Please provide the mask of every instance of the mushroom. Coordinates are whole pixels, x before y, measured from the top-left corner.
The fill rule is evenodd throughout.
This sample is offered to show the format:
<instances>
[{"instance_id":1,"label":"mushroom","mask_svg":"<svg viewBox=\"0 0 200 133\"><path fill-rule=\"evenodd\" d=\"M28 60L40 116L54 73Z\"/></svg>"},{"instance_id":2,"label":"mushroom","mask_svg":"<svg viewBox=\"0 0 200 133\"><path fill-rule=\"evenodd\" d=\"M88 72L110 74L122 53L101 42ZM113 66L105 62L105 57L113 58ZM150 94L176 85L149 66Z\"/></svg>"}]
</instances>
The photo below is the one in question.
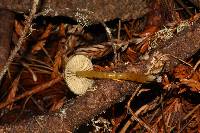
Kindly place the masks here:
<instances>
[{"instance_id":1,"label":"mushroom","mask_svg":"<svg viewBox=\"0 0 200 133\"><path fill-rule=\"evenodd\" d=\"M85 56L83 55L76 55L72 57L71 57L67 63L66 62L64 74L65 75L64 78L70 90L74 93L78 95L82 95L85 94L88 89L91 88L94 82L94 80L82 77L77 76L76 73L78 71L86 71L93 70L93 66L91 60Z\"/></svg>"},{"instance_id":2,"label":"mushroom","mask_svg":"<svg viewBox=\"0 0 200 133\"><path fill-rule=\"evenodd\" d=\"M65 81L67 82L68 86L72 92L79 95L83 95L88 89L92 87L94 81L92 79L96 78L101 79L101 78L105 79L122 80L127 80L142 83L147 83L153 81L156 77L153 75L149 74L145 74L145 73L141 71L121 72L115 73L117 72L103 72L95 71L94 72L92 63L90 59L83 55L76 55L71 58L70 58L65 67Z\"/></svg>"}]
</instances>

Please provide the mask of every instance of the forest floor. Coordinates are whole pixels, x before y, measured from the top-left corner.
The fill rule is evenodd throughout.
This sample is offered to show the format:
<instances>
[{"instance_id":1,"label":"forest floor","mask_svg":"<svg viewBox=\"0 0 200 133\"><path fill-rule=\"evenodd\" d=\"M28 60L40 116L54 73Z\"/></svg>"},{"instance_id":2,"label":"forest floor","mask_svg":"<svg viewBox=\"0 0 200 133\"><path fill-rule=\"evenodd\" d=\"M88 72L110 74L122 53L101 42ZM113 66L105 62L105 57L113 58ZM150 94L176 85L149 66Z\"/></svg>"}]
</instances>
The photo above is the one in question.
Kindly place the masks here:
<instances>
[{"instance_id":1,"label":"forest floor","mask_svg":"<svg viewBox=\"0 0 200 133\"><path fill-rule=\"evenodd\" d=\"M31 4L31 0L23 1L20 4L13 1L3 3L4 0L0 3L0 51L0 79L1 83L0 96L0 132L118 132L122 133L129 132L174 132L185 133L200 132L200 26L199 1L191 0L190 2L185 0L156 0L148 1L138 0L137 2L129 0L117 3L116 0L111 0L108 2L95 0L88 4L87 8L93 11L86 10L81 2L76 2L70 6L70 1L64 1L56 2L52 0L53 3L43 2L44 5L51 7L51 10L42 9L38 10L41 5L40 1L34 0ZM92 66L94 71L90 71L89 78L85 72L82 77L92 79L92 88L87 89L84 85L86 81L80 80L75 82L66 72L66 64L76 55L83 55L92 62ZM70 7L68 11L58 10L66 5ZM84 64L77 61L74 67ZM82 89L84 90L73 90L73 87Z\"/></svg>"}]
</instances>

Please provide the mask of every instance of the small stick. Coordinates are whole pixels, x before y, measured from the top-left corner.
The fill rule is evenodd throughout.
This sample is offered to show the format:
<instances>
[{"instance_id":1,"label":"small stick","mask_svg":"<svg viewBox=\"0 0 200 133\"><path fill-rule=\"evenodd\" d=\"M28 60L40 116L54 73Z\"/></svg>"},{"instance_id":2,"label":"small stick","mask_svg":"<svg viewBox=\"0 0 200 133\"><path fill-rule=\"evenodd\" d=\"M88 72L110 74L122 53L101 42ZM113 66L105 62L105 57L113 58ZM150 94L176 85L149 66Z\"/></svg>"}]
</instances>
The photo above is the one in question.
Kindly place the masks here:
<instances>
[{"instance_id":1,"label":"small stick","mask_svg":"<svg viewBox=\"0 0 200 133\"><path fill-rule=\"evenodd\" d=\"M134 113L130 107L127 107L127 108L130 112L133 118L140 123L140 124L146 128L148 132L153 133L153 132L150 127L150 126L146 124L148 123L146 123L142 120Z\"/></svg>"},{"instance_id":2,"label":"small stick","mask_svg":"<svg viewBox=\"0 0 200 133\"><path fill-rule=\"evenodd\" d=\"M114 54L114 60L116 64L117 61L117 46L114 44L111 31L110 28L108 28L106 24L103 22L102 23L102 24L104 27L105 28L108 39L111 41Z\"/></svg>"},{"instance_id":3,"label":"small stick","mask_svg":"<svg viewBox=\"0 0 200 133\"><path fill-rule=\"evenodd\" d=\"M193 68L193 71L195 71L200 64L200 59L195 65Z\"/></svg>"},{"instance_id":4,"label":"small stick","mask_svg":"<svg viewBox=\"0 0 200 133\"><path fill-rule=\"evenodd\" d=\"M131 119L132 117L137 121L143 126L147 129L148 132L153 133L153 132L150 127L149 125L148 125L135 114L130 107L130 104L135 95L132 95L127 105L127 108L130 112L132 116ZM140 85L138 88L139 88L142 86Z\"/></svg>"}]
</instances>

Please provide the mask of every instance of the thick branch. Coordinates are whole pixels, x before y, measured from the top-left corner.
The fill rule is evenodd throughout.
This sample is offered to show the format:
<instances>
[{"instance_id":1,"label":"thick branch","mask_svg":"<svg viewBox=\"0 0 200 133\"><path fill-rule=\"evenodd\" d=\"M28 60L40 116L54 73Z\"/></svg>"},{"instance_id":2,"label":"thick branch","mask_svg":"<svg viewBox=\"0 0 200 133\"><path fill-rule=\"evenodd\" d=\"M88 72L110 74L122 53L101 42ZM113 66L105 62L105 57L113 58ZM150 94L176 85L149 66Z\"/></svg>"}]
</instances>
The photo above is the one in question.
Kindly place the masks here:
<instances>
[{"instance_id":1,"label":"thick branch","mask_svg":"<svg viewBox=\"0 0 200 133\"><path fill-rule=\"evenodd\" d=\"M78 0L80 1L74 0L43 0L40 4L40 11L42 12L46 10L50 10L49 11L46 15L55 16L66 16L71 17L77 20L83 19L87 20L96 21L94 20L101 21L106 21L111 20L116 18L127 19L135 19L147 13L147 7L146 3L142 0L133 1L133 0L120 1L118 0L88 0ZM23 12L27 13L31 7L32 3L31 5L32 0L1 0L0 3L0 8L9 9L13 11L19 12Z\"/></svg>"},{"instance_id":2,"label":"thick branch","mask_svg":"<svg viewBox=\"0 0 200 133\"><path fill-rule=\"evenodd\" d=\"M199 51L200 47L200 39L199 41L200 33L200 20L198 20L193 26L189 27L175 36L171 39L165 42L163 48L158 49L158 51L164 54L168 54L172 56L175 56L170 58L170 61L166 62L165 70L167 71L171 71L172 70L174 66L178 65L179 63L183 63L179 60L187 61L186 60ZM161 45L160 43L159 45ZM174 58L175 57L177 58Z\"/></svg>"},{"instance_id":3,"label":"thick branch","mask_svg":"<svg viewBox=\"0 0 200 133\"><path fill-rule=\"evenodd\" d=\"M6 10L0 9L0 21L1 19L0 24L0 54L1 52L0 57L0 71L1 71L3 67L6 63L7 60L10 53L10 45L12 34L14 23L15 14L13 12Z\"/></svg>"},{"instance_id":4,"label":"thick branch","mask_svg":"<svg viewBox=\"0 0 200 133\"><path fill-rule=\"evenodd\" d=\"M46 130L56 132L61 132L72 131L81 124L85 123L93 117L98 114L105 110L113 104L117 102L123 97L131 92L135 92L134 91L138 84L133 82L123 81L125 82L119 82L111 80L96 80L97 91L87 92L85 95L77 97L77 99L66 106L59 112L54 114L49 114L47 115L34 117L29 119L23 120L16 124L0 126L3 131L28 132L42 132ZM183 60L185 60L190 57L196 52L200 49L200 43L199 39L200 35L200 25L197 23L190 28L180 33L164 44L163 43L164 47L157 49L160 53L167 54L171 54ZM168 65L164 68L168 71L175 65L180 61L173 59L175 58L170 58L170 59L167 63ZM147 69L143 66L149 66L148 62L145 64L141 63L137 66L133 66L129 65L128 68L132 68L137 67L135 68ZM119 70L122 71L127 71L127 67L120 67Z\"/></svg>"}]
</instances>

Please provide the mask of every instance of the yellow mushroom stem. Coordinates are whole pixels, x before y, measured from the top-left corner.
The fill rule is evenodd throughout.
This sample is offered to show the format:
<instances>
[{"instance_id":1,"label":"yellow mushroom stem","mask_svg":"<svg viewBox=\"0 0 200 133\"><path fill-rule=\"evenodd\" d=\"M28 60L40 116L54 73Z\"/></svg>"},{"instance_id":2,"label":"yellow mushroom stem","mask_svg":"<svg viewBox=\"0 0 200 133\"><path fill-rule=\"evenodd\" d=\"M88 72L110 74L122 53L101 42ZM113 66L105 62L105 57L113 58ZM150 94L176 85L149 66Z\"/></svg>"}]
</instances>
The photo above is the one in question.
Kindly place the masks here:
<instances>
[{"instance_id":1,"label":"yellow mushroom stem","mask_svg":"<svg viewBox=\"0 0 200 133\"><path fill-rule=\"evenodd\" d=\"M151 81L153 81L155 78L155 76L151 75L146 75L143 73L139 72L135 73L137 72L129 72L119 73L107 72L103 72L90 70L88 71L76 71L76 75L81 77L90 78L97 78L102 79L102 78L106 79L121 80L128 80L137 82L144 83Z\"/></svg>"}]
</instances>

